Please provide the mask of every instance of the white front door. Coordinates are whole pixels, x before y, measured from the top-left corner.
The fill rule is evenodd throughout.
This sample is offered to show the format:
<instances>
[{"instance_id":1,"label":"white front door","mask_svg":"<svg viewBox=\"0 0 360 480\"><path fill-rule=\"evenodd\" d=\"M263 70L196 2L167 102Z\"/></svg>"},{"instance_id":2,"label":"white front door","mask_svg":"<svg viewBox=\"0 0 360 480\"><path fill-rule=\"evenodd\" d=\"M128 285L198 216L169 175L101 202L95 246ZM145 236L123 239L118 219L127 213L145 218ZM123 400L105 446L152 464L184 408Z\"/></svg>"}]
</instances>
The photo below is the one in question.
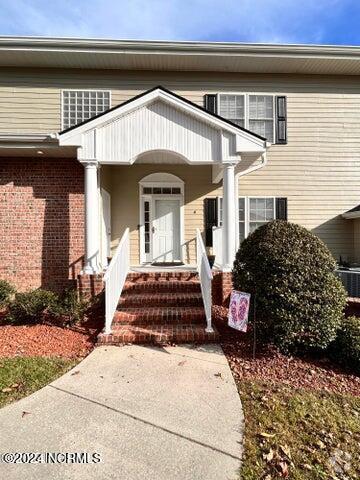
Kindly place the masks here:
<instances>
[{"instance_id":1,"label":"white front door","mask_svg":"<svg viewBox=\"0 0 360 480\"><path fill-rule=\"evenodd\" d=\"M153 227L153 262L175 262L181 260L180 251L180 201L175 199L155 199Z\"/></svg>"}]
</instances>

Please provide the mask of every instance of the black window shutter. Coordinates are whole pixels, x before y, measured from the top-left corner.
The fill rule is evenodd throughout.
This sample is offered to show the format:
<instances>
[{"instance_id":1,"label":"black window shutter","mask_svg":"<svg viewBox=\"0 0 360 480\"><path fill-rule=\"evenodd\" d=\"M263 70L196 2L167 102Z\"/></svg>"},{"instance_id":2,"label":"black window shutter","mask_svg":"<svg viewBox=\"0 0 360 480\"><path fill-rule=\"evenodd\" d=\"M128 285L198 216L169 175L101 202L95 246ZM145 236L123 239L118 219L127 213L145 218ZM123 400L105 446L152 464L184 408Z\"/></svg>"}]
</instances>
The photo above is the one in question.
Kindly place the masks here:
<instances>
[{"instance_id":1,"label":"black window shutter","mask_svg":"<svg viewBox=\"0 0 360 480\"><path fill-rule=\"evenodd\" d=\"M207 94L205 95L204 96L204 108L211 113L217 114L217 95L215 94Z\"/></svg>"},{"instance_id":2,"label":"black window shutter","mask_svg":"<svg viewBox=\"0 0 360 480\"><path fill-rule=\"evenodd\" d=\"M204 203L204 211L205 241L205 245L209 247L213 245L213 240L212 227L217 226L218 221L217 202L217 198L205 198Z\"/></svg>"},{"instance_id":3,"label":"black window shutter","mask_svg":"<svg viewBox=\"0 0 360 480\"><path fill-rule=\"evenodd\" d=\"M287 101L286 96L275 96L276 104L276 123L275 127L276 133L276 144L287 144Z\"/></svg>"},{"instance_id":4,"label":"black window shutter","mask_svg":"<svg viewBox=\"0 0 360 480\"><path fill-rule=\"evenodd\" d=\"M285 220L289 219L288 218L287 209L287 198L276 198L276 219Z\"/></svg>"}]
</instances>

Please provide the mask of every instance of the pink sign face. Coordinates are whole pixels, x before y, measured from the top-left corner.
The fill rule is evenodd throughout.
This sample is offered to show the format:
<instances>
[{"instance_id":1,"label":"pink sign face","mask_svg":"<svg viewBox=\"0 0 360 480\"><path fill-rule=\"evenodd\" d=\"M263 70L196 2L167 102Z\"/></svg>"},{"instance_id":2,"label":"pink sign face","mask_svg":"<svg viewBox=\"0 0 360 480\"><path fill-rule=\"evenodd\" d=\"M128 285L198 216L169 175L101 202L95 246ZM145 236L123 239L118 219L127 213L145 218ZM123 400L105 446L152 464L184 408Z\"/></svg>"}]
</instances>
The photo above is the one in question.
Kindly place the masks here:
<instances>
[{"instance_id":1,"label":"pink sign face","mask_svg":"<svg viewBox=\"0 0 360 480\"><path fill-rule=\"evenodd\" d=\"M228 325L231 327L243 332L247 331L249 309L250 305L250 294L242 292L236 291L232 291L230 301L228 319Z\"/></svg>"}]
</instances>

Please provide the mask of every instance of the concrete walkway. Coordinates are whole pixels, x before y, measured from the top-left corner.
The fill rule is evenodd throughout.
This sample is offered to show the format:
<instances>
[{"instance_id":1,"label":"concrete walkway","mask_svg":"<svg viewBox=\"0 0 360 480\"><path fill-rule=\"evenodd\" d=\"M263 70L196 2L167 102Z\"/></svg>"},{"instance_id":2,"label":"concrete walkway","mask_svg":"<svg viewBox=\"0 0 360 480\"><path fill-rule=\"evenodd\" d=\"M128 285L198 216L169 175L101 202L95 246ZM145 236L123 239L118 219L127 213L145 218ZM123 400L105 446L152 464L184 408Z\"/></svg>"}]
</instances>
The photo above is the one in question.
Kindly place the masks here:
<instances>
[{"instance_id":1,"label":"concrete walkway","mask_svg":"<svg viewBox=\"0 0 360 480\"><path fill-rule=\"evenodd\" d=\"M226 480L239 479L243 416L240 400L228 365L220 347L215 345L197 347L183 346L160 348L135 346L97 348L77 367L50 385L27 398L0 410L0 453L11 452L84 452L101 454L101 462L90 464L45 464L17 465L0 463L0 478L35 480L102 479L133 480Z\"/></svg>"}]
</instances>

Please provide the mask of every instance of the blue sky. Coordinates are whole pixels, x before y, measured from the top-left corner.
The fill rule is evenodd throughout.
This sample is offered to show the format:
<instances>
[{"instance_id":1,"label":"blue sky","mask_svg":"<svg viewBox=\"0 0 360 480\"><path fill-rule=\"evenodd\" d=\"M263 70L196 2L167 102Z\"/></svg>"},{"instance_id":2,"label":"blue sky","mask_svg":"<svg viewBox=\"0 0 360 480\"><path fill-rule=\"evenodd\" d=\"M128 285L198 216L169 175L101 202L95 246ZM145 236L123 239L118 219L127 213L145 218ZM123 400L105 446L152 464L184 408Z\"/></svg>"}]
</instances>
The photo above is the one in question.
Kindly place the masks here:
<instances>
[{"instance_id":1,"label":"blue sky","mask_svg":"<svg viewBox=\"0 0 360 480\"><path fill-rule=\"evenodd\" d=\"M31 0L0 0L0 35L13 35L62 36L103 38L165 40L243 41L248 42L348 44L353 45L360 45L360 0Z\"/></svg>"}]
</instances>

